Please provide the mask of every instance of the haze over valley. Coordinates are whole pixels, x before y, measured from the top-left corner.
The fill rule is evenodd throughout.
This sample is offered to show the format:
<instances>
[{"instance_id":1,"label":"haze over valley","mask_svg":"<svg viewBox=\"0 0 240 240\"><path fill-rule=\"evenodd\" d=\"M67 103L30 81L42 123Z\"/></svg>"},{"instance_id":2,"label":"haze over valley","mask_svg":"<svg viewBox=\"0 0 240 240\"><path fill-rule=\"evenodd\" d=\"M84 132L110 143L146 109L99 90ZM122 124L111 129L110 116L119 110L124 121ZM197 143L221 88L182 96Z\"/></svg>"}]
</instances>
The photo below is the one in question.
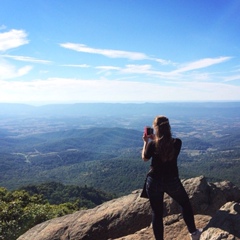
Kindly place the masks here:
<instances>
[{"instance_id":1,"label":"haze over valley","mask_svg":"<svg viewBox=\"0 0 240 240\"><path fill-rule=\"evenodd\" d=\"M154 103L132 104L76 104L36 106L16 104L0 104L0 185L9 189L14 189L31 184L38 184L52 181L81 186L89 186L119 195L127 194L137 188L141 188L150 163L145 163L141 160L142 134L145 125L151 125L154 117L158 115L165 115L169 118L172 128L173 136L183 139L183 147L179 159L180 176L183 178L203 175L212 180L228 180L240 186L240 179L239 175L240 165L240 102L226 102L216 103L206 102L204 103Z\"/></svg>"}]
</instances>

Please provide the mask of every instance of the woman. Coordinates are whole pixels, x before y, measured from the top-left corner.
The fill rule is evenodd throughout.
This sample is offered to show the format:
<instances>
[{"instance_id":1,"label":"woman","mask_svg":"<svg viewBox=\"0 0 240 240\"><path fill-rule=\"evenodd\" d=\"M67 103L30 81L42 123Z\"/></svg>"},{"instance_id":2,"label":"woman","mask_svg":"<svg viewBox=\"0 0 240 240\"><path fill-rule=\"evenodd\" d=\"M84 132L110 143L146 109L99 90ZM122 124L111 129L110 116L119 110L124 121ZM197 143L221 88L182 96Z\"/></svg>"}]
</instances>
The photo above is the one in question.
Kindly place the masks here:
<instances>
[{"instance_id":1,"label":"woman","mask_svg":"<svg viewBox=\"0 0 240 240\"><path fill-rule=\"evenodd\" d=\"M144 143L142 153L142 158L145 162L152 158L151 169L148 174L146 188L152 210L152 224L154 235L156 240L163 240L164 233L163 220L163 197L165 192L177 202L182 208L183 217L189 231L191 239L196 240L200 238L201 231L196 228L192 208L187 194L179 178L177 163L177 159L180 151L182 143L180 139L176 138L172 138L171 129L168 118L164 116L158 116L154 119L153 126L155 133L147 136L144 132L143 139Z\"/></svg>"}]
</instances>

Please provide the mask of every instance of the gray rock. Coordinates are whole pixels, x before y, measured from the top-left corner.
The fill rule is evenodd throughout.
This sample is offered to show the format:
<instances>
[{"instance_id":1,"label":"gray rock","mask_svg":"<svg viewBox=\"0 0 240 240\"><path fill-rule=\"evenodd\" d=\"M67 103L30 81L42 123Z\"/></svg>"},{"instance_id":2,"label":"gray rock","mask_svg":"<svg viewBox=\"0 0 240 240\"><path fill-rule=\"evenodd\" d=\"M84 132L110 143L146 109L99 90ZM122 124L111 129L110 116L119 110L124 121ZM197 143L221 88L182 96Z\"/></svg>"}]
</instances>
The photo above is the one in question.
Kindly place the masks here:
<instances>
[{"instance_id":1,"label":"gray rock","mask_svg":"<svg viewBox=\"0 0 240 240\"><path fill-rule=\"evenodd\" d=\"M194 213L197 214L211 215L215 214L218 209L228 201L233 201L240 202L240 189L235 186L229 181L225 181L214 183L208 183L204 176L200 176L193 178L187 179L182 181L184 187L189 196L193 209ZM165 199L165 210L166 208L165 216L171 214L176 214L181 212L181 211L177 203L170 198L166 194Z\"/></svg>"},{"instance_id":2,"label":"gray rock","mask_svg":"<svg viewBox=\"0 0 240 240\"><path fill-rule=\"evenodd\" d=\"M133 239L153 239L151 224L151 211L148 199L140 198L140 190L137 190L126 196L106 202L92 209L84 210L58 218L53 219L37 225L18 238L18 240L65 240L69 239L74 240L96 240L119 239L131 239L127 237L135 234ZM217 183L208 183L205 177L201 176L195 178L187 179L182 181L185 188L189 195L193 208L195 214L197 214L197 226L201 227L205 227L210 219L210 216L213 216L219 208L229 201L240 202L240 190L229 182L224 181ZM179 206L170 198L166 194L165 199L165 232L167 237L172 236L169 239L188 239L188 235L186 227L181 217ZM206 231L211 231L210 224ZM237 232L231 231L230 234L234 235ZM214 238L205 238L209 240ZM223 238L215 238L218 239L225 239Z\"/></svg>"},{"instance_id":3,"label":"gray rock","mask_svg":"<svg viewBox=\"0 0 240 240\"><path fill-rule=\"evenodd\" d=\"M185 240L190 240L189 234L186 226L182 218L178 215L171 215L164 218L164 225L165 223L164 231L165 235L164 239L167 240L180 240L178 239ZM152 227L151 226L140 230L133 234L119 238L113 240L154 240ZM195 215L195 219L196 225L198 228L202 228L206 226L211 218L210 216L204 215Z\"/></svg>"},{"instance_id":4,"label":"gray rock","mask_svg":"<svg viewBox=\"0 0 240 240\"><path fill-rule=\"evenodd\" d=\"M204 232L202 234L201 239L216 240L220 239L235 240L239 240L240 238L240 203L234 202L228 202L220 208L210 221L205 228Z\"/></svg>"},{"instance_id":5,"label":"gray rock","mask_svg":"<svg viewBox=\"0 0 240 240\"><path fill-rule=\"evenodd\" d=\"M53 219L37 225L18 238L18 240L58 240L66 239L77 240L82 239L95 240L115 238L130 234L151 224L151 213L148 200L139 197L139 191L136 191L131 194L120 198L109 201L92 209L81 211L61 217Z\"/></svg>"}]
</instances>

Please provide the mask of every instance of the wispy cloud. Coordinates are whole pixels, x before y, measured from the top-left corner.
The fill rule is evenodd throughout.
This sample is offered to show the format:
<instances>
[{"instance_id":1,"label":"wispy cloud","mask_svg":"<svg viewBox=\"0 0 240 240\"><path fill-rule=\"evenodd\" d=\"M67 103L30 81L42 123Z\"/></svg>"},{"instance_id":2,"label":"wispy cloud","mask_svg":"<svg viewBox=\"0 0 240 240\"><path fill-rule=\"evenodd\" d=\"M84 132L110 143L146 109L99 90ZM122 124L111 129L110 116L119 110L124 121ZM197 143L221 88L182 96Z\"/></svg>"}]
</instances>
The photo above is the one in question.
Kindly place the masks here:
<instances>
[{"instance_id":1,"label":"wispy cloud","mask_svg":"<svg viewBox=\"0 0 240 240\"><path fill-rule=\"evenodd\" d=\"M128 64L130 65L125 65L127 66L120 71L124 73L141 74L153 74L151 75L157 74L155 73L157 72L152 70L152 66L149 64L142 65Z\"/></svg>"},{"instance_id":2,"label":"wispy cloud","mask_svg":"<svg viewBox=\"0 0 240 240\"><path fill-rule=\"evenodd\" d=\"M0 25L0 30L3 30L7 28L5 25Z\"/></svg>"},{"instance_id":3,"label":"wispy cloud","mask_svg":"<svg viewBox=\"0 0 240 240\"><path fill-rule=\"evenodd\" d=\"M138 52L127 51L108 49L102 49L89 47L83 44L69 43L63 43L59 45L62 47L76 51L81 52L92 54L96 54L111 58L123 58L131 60L148 60L157 62L161 65L176 65L176 63L172 62L172 61L159 58L157 58L151 57L144 53Z\"/></svg>"},{"instance_id":4,"label":"wispy cloud","mask_svg":"<svg viewBox=\"0 0 240 240\"><path fill-rule=\"evenodd\" d=\"M35 62L47 63L42 60L38 60L33 58L27 57L18 56L4 55L0 55L0 79L8 79L20 77L25 75L31 71L32 67L32 66L27 65L22 67L18 67L18 68L11 64L6 61L5 58L9 58L20 61ZM7 32L0 33L0 52L4 52L10 49L16 48L29 43L26 32L22 30L19 30L13 29ZM5 27L3 24L0 28L5 30Z\"/></svg>"},{"instance_id":5,"label":"wispy cloud","mask_svg":"<svg viewBox=\"0 0 240 240\"><path fill-rule=\"evenodd\" d=\"M112 71L118 71L122 68L114 66L113 66L99 66L95 67L97 70L100 70L96 73L99 74L105 73L105 75L110 75Z\"/></svg>"},{"instance_id":6,"label":"wispy cloud","mask_svg":"<svg viewBox=\"0 0 240 240\"><path fill-rule=\"evenodd\" d=\"M120 67L112 66L97 66L96 69L105 70L120 70L121 68Z\"/></svg>"},{"instance_id":7,"label":"wispy cloud","mask_svg":"<svg viewBox=\"0 0 240 240\"><path fill-rule=\"evenodd\" d=\"M183 80L191 79L193 81L205 81L209 80L217 74L211 72L195 71L209 67L218 64L222 63L231 59L231 57L219 57L217 58L208 58L202 59L185 64L179 65L170 61L168 62L168 66L171 62L171 68L174 70L168 71L159 71L157 67L150 64L128 64L123 67L111 66L99 66L95 69L101 69L100 73L109 71L109 74L112 70L122 74L135 74L146 75L154 77L161 79L178 81Z\"/></svg>"},{"instance_id":8,"label":"wispy cloud","mask_svg":"<svg viewBox=\"0 0 240 240\"><path fill-rule=\"evenodd\" d=\"M190 71L198 69L204 68L217 64L230 60L233 57L219 57L217 58L206 58L186 64L178 69L173 71L172 73L178 73Z\"/></svg>"},{"instance_id":9,"label":"wispy cloud","mask_svg":"<svg viewBox=\"0 0 240 240\"><path fill-rule=\"evenodd\" d=\"M62 43L64 44L60 44L60 46L65 48L80 52L103 55L110 58L126 58L132 60L140 60L149 59L149 57L143 53L135 52L131 52L118 50L106 49L102 49L92 48L87 46L83 44L67 43Z\"/></svg>"},{"instance_id":10,"label":"wispy cloud","mask_svg":"<svg viewBox=\"0 0 240 240\"><path fill-rule=\"evenodd\" d=\"M175 65L177 64L169 60L166 60L157 58L153 58L153 60L154 60L162 65Z\"/></svg>"},{"instance_id":11,"label":"wispy cloud","mask_svg":"<svg viewBox=\"0 0 240 240\"><path fill-rule=\"evenodd\" d=\"M116 71L122 74L137 74L157 76L159 77L160 76L165 77L169 76L169 73L167 72L163 72L155 70L152 69L152 65L148 64L141 64L143 65L137 64L129 64L123 67L109 66L99 66L95 68L98 69L103 70L99 73L106 71Z\"/></svg>"},{"instance_id":12,"label":"wispy cloud","mask_svg":"<svg viewBox=\"0 0 240 240\"><path fill-rule=\"evenodd\" d=\"M233 76L225 77L224 81L226 82L233 81L240 80L240 75L235 75Z\"/></svg>"},{"instance_id":13,"label":"wispy cloud","mask_svg":"<svg viewBox=\"0 0 240 240\"><path fill-rule=\"evenodd\" d=\"M60 66L66 67L70 67L83 68L88 68L91 66L87 64L65 64Z\"/></svg>"},{"instance_id":14,"label":"wispy cloud","mask_svg":"<svg viewBox=\"0 0 240 240\"><path fill-rule=\"evenodd\" d=\"M32 66L25 66L20 68L16 68L16 67L10 64L5 61L0 59L0 79L9 79L13 78L20 77L27 74L32 68Z\"/></svg>"},{"instance_id":15,"label":"wispy cloud","mask_svg":"<svg viewBox=\"0 0 240 240\"><path fill-rule=\"evenodd\" d=\"M48 78L46 79L42 79L30 81L0 81L0 101L3 102L39 102L44 103L44 101L48 103L79 102L100 102L118 102L157 101L183 101L220 100L239 100L240 87L222 83L194 82L181 82L167 86L162 84L157 84L145 82L109 80L103 79L88 80L80 79L58 78ZM146 97L146 92L150 93Z\"/></svg>"},{"instance_id":16,"label":"wispy cloud","mask_svg":"<svg viewBox=\"0 0 240 240\"><path fill-rule=\"evenodd\" d=\"M14 59L14 60L27 62L38 63L44 64L48 64L52 63L51 61L38 59L31 57L26 56L22 56L6 55L1 55L1 57L6 58Z\"/></svg>"},{"instance_id":17,"label":"wispy cloud","mask_svg":"<svg viewBox=\"0 0 240 240\"><path fill-rule=\"evenodd\" d=\"M27 39L27 35L25 31L21 30L17 30L13 29L7 32L0 33L0 51L4 51L3 52L10 49L18 47L25 44L29 43L29 40Z\"/></svg>"}]
</instances>

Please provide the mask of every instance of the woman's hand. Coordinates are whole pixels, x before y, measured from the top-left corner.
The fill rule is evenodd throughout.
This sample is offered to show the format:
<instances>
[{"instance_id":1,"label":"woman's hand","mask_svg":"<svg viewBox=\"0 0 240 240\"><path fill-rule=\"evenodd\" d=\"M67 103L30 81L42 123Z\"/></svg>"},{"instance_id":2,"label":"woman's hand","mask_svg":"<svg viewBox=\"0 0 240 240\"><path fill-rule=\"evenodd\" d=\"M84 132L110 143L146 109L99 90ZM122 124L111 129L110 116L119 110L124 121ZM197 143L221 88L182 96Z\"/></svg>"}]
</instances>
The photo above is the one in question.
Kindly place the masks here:
<instances>
[{"instance_id":1,"label":"woman's hand","mask_svg":"<svg viewBox=\"0 0 240 240\"><path fill-rule=\"evenodd\" d=\"M152 140L156 139L155 138L155 134L152 134L148 137Z\"/></svg>"},{"instance_id":2,"label":"woman's hand","mask_svg":"<svg viewBox=\"0 0 240 240\"><path fill-rule=\"evenodd\" d=\"M143 142L142 157L142 158L144 161L148 161L149 159L145 157L145 153L148 143L149 139L154 140L155 136L154 134L149 135L143 134L143 138L142 136Z\"/></svg>"},{"instance_id":3,"label":"woman's hand","mask_svg":"<svg viewBox=\"0 0 240 240\"><path fill-rule=\"evenodd\" d=\"M148 143L149 138L147 138L149 137L145 134L144 133L142 138L144 142Z\"/></svg>"},{"instance_id":4,"label":"woman's hand","mask_svg":"<svg viewBox=\"0 0 240 240\"><path fill-rule=\"evenodd\" d=\"M143 133L143 137L142 138L144 142L148 143L149 139L154 140L155 138L155 134L148 135L144 134Z\"/></svg>"}]
</instances>

